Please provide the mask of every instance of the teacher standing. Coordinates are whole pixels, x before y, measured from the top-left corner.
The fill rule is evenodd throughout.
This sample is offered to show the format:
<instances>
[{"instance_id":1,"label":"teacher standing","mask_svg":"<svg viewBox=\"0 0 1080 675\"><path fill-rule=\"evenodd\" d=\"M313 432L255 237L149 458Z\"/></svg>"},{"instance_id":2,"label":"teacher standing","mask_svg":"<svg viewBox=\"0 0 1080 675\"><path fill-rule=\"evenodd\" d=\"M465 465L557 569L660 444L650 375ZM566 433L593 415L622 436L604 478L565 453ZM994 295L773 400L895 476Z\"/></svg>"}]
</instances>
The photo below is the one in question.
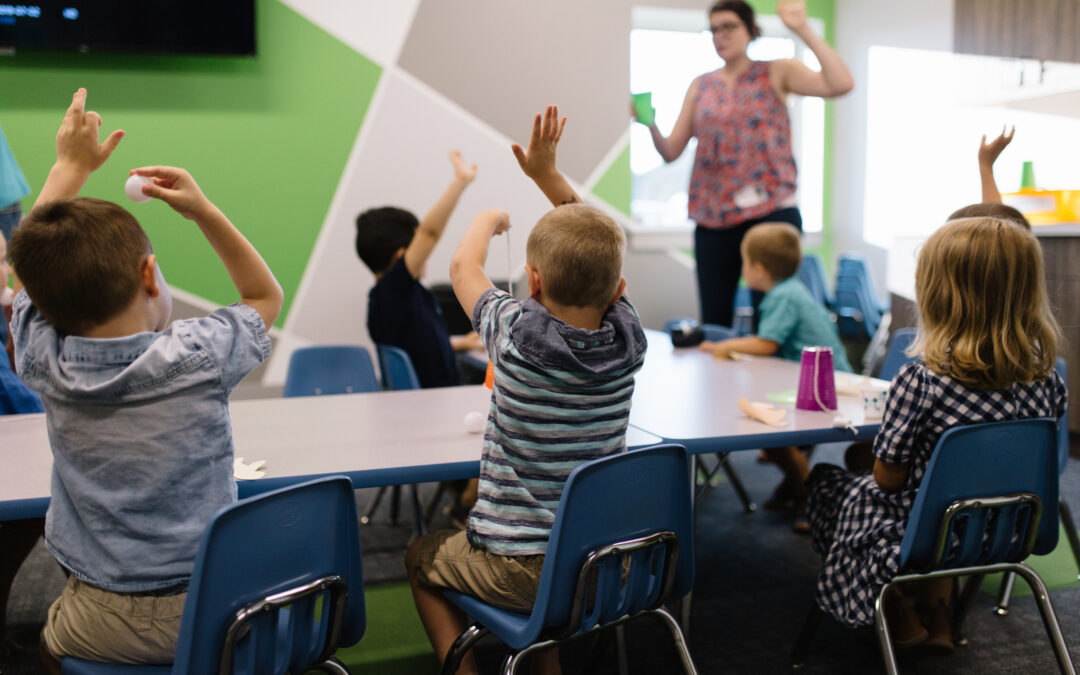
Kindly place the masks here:
<instances>
[{"instance_id":1,"label":"teacher standing","mask_svg":"<svg viewBox=\"0 0 1080 675\"><path fill-rule=\"evenodd\" d=\"M726 0L713 5L708 14L715 49L725 65L696 78L688 89L680 114L670 135L665 138L654 123L649 125L654 145L666 163L678 159L693 136L698 142L689 188L689 216L695 223L695 253L702 322L731 326L734 300L742 265L741 240L750 227L761 222L787 222L802 230L802 218L796 204L796 169L791 147L790 121L786 105L788 94L830 98L845 94L853 88L852 76L835 51L809 28L804 1L780 2L776 11L785 26L803 40L821 64L821 72L813 72L797 60L751 61L747 54L748 45L761 34L752 7L740 0Z\"/></svg>"}]
</instances>

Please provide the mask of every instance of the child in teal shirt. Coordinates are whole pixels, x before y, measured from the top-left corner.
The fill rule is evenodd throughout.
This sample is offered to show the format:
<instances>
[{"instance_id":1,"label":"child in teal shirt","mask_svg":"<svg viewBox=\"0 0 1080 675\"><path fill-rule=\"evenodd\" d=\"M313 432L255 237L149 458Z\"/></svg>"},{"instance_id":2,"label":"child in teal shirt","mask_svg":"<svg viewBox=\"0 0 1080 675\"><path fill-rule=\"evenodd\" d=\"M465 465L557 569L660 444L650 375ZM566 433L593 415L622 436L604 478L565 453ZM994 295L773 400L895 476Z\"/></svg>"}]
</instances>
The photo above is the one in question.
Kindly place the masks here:
<instances>
[{"instance_id":1,"label":"child in teal shirt","mask_svg":"<svg viewBox=\"0 0 1080 675\"><path fill-rule=\"evenodd\" d=\"M735 338L718 342L703 342L701 348L719 357L726 357L735 352L799 360L803 348L809 346L823 346L831 348L835 370L852 371L836 328L824 307L813 300L804 286L795 276L801 261L801 248L798 230L786 223L763 223L750 228L742 242L742 275L749 288L767 293L759 306L760 319L758 335ZM798 532L809 532L805 508L805 482L809 472L808 458L796 447L765 448L765 454L784 472L784 479L765 504L766 508L782 509L791 508L796 513L793 528Z\"/></svg>"}]
</instances>

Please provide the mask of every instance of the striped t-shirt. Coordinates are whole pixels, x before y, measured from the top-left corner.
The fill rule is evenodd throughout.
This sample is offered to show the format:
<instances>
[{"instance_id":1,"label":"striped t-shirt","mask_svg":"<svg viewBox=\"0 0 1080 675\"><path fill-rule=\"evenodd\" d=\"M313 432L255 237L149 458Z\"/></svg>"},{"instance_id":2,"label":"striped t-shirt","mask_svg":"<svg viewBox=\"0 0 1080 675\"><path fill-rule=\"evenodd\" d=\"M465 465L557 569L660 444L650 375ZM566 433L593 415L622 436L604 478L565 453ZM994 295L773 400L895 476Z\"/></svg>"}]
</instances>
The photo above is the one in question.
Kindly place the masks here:
<instances>
[{"instance_id":1,"label":"striped t-shirt","mask_svg":"<svg viewBox=\"0 0 1080 675\"><path fill-rule=\"evenodd\" d=\"M624 451L635 374L642 365L647 344L637 313L625 296L607 311L599 330L578 329L554 317L533 298L520 302L503 292L492 289L483 293L474 310L473 321L494 366L494 390L484 435L478 500L470 515L466 529L471 544L499 555L535 555L544 553L565 482L573 469L582 463Z\"/></svg>"}]
</instances>

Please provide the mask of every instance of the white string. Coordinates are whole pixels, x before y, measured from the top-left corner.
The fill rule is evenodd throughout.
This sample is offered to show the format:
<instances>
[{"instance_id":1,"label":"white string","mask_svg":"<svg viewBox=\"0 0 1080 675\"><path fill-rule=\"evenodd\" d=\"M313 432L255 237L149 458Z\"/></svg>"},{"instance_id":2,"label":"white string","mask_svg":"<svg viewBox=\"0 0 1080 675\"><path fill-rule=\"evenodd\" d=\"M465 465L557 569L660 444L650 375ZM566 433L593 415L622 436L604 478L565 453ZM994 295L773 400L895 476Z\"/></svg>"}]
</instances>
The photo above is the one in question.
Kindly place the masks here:
<instances>
[{"instance_id":1,"label":"white string","mask_svg":"<svg viewBox=\"0 0 1080 675\"><path fill-rule=\"evenodd\" d=\"M837 411L825 406L820 397L819 390L819 381L818 377L819 359L821 353L820 349L815 351L813 388L815 399L820 409L831 414L835 414Z\"/></svg>"},{"instance_id":2,"label":"white string","mask_svg":"<svg viewBox=\"0 0 1080 675\"><path fill-rule=\"evenodd\" d=\"M509 234L509 230L503 233L506 239L507 257L507 275L508 291L511 297L514 297L511 260L511 251Z\"/></svg>"}]
</instances>

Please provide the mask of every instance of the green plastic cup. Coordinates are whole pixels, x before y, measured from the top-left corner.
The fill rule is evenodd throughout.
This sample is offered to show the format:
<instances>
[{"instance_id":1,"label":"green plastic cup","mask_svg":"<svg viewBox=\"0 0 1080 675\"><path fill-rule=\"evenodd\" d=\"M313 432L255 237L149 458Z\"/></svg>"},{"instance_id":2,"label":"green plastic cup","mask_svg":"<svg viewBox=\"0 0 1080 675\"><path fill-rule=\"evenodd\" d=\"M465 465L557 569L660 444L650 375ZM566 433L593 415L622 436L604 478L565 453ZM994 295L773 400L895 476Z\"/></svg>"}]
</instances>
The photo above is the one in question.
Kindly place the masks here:
<instances>
[{"instance_id":1,"label":"green plastic cup","mask_svg":"<svg viewBox=\"0 0 1080 675\"><path fill-rule=\"evenodd\" d=\"M655 119L655 111L652 106L651 97L651 92L642 92L644 93L633 94L633 104L637 121L647 126L652 125Z\"/></svg>"},{"instance_id":2,"label":"green plastic cup","mask_svg":"<svg viewBox=\"0 0 1080 675\"><path fill-rule=\"evenodd\" d=\"M1024 161L1022 167L1022 172L1020 190L1036 188L1033 165L1033 161Z\"/></svg>"}]
</instances>

